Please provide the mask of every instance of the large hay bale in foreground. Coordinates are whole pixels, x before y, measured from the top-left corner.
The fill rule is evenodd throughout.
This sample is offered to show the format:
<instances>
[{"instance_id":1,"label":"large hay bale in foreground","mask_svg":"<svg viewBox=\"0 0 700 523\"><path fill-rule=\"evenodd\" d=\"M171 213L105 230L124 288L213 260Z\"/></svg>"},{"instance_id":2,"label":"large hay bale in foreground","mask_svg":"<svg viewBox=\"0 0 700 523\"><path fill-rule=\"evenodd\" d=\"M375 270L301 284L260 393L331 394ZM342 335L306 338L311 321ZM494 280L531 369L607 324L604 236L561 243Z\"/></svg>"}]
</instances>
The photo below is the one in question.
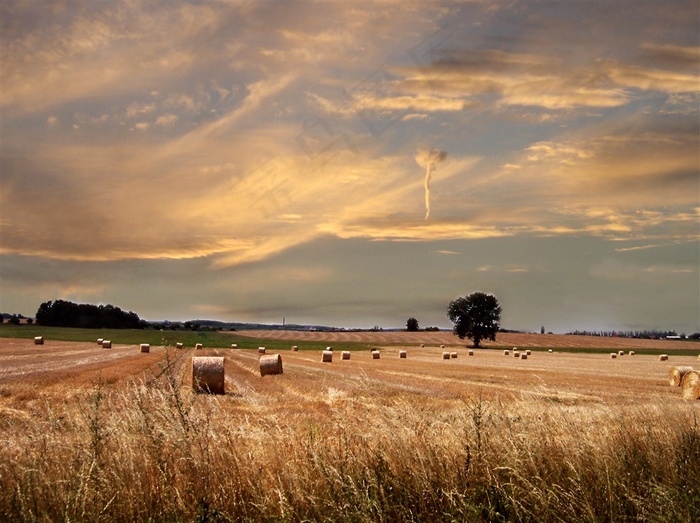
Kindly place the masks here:
<instances>
[{"instance_id":1,"label":"large hay bale in foreground","mask_svg":"<svg viewBox=\"0 0 700 523\"><path fill-rule=\"evenodd\" d=\"M668 359L668 355L666 354L662 354L658 356L659 361L667 361Z\"/></svg>"},{"instance_id":2,"label":"large hay bale in foreground","mask_svg":"<svg viewBox=\"0 0 700 523\"><path fill-rule=\"evenodd\" d=\"M333 356L333 352L329 350L325 350L323 351L322 352L322 362L327 363L331 363L332 361Z\"/></svg>"},{"instance_id":3,"label":"large hay bale in foreground","mask_svg":"<svg viewBox=\"0 0 700 523\"><path fill-rule=\"evenodd\" d=\"M694 371L693 367L687 366L677 366L671 368L669 372L669 385L673 387L680 387L683 377L689 372Z\"/></svg>"},{"instance_id":4,"label":"large hay bale in foreground","mask_svg":"<svg viewBox=\"0 0 700 523\"><path fill-rule=\"evenodd\" d=\"M149 353L150 351L150 345L145 343L141 343L143 344L140 344L140 352L143 353Z\"/></svg>"},{"instance_id":5,"label":"large hay bale in foreground","mask_svg":"<svg viewBox=\"0 0 700 523\"><path fill-rule=\"evenodd\" d=\"M201 393L224 394L225 372L224 357L206 356L192 357L192 385L195 392Z\"/></svg>"},{"instance_id":6,"label":"large hay bale in foreground","mask_svg":"<svg viewBox=\"0 0 700 523\"><path fill-rule=\"evenodd\" d=\"M34 344L37 345L42 345L44 344L44 340L42 336L38 336L34 337Z\"/></svg>"},{"instance_id":7,"label":"large hay bale in foreground","mask_svg":"<svg viewBox=\"0 0 700 523\"><path fill-rule=\"evenodd\" d=\"M282 374L283 370L282 359L280 354L261 355L259 362L260 372L261 376Z\"/></svg>"},{"instance_id":8,"label":"large hay bale in foreground","mask_svg":"<svg viewBox=\"0 0 700 523\"><path fill-rule=\"evenodd\" d=\"M350 351L343 351L342 354L342 359L345 360L349 360L350 358Z\"/></svg>"},{"instance_id":9,"label":"large hay bale in foreground","mask_svg":"<svg viewBox=\"0 0 700 523\"><path fill-rule=\"evenodd\" d=\"M700 371L693 370L689 372L683 377L681 385L683 399L692 400L696 400L700 399Z\"/></svg>"}]
</instances>

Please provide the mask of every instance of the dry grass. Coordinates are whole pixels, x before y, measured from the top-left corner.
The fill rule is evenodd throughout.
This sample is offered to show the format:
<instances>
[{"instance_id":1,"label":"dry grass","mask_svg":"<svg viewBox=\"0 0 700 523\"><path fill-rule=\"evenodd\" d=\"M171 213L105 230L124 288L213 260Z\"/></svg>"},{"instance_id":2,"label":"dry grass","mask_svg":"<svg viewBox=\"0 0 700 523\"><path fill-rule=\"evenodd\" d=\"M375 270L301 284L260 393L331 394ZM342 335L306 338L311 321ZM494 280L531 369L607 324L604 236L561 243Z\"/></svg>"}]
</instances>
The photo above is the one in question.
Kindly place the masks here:
<instances>
[{"instance_id":1,"label":"dry grass","mask_svg":"<svg viewBox=\"0 0 700 523\"><path fill-rule=\"evenodd\" d=\"M682 401L667 382L669 366L648 355L612 362L604 357L535 354L526 366L495 351L443 364L440 349L412 349L410 360L397 362L398 349L383 349L390 356L374 362L368 352L330 366L322 363L319 352L299 351L285 356L285 374L260 378L257 350L199 350L197 354L226 357L226 396L194 395L188 371L193 350L166 352L161 346L144 355L130 348L101 351L90 344L89 349L103 359L102 373L87 362L83 373L75 369L55 368L56 379L44 383L28 370L21 379L0 373L0 521L524 521L692 521L700 519L700 403ZM0 353L0 369L9 368L19 347L11 354ZM43 355L24 353L25 364ZM44 350L29 343L26 351Z\"/></svg>"}]
</instances>

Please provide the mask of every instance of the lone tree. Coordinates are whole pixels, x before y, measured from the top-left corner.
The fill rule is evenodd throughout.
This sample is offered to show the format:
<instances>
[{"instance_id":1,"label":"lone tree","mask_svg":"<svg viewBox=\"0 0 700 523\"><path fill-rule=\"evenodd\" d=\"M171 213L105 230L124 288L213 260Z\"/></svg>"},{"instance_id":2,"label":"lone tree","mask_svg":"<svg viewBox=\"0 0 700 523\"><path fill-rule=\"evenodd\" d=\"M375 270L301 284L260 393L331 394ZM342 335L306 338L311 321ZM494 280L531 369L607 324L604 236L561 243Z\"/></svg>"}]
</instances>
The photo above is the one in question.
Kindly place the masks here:
<instances>
[{"instance_id":1,"label":"lone tree","mask_svg":"<svg viewBox=\"0 0 700 523\"><path fill-rule=\"evenodd\" d=\"M417 318L412 317L407 320L406 325L406 330L410 332L415 332L419 331L419 327Z\"/></svg>"},{"instance_id":2,"label":"lone tree","mask_svg":"<svg viewBox=\"0 0 700 523\"><path fill-rule=\"evenodd\" d=\"M475 292L468 296L455 299L448 305L447 315L454 324L453 333L461 339L467 337L473 340L474 347L478 347L482 339L487 339L494 341L500 326L501 308L496 297L480 292Z\"/></svg>"}]
</instances>

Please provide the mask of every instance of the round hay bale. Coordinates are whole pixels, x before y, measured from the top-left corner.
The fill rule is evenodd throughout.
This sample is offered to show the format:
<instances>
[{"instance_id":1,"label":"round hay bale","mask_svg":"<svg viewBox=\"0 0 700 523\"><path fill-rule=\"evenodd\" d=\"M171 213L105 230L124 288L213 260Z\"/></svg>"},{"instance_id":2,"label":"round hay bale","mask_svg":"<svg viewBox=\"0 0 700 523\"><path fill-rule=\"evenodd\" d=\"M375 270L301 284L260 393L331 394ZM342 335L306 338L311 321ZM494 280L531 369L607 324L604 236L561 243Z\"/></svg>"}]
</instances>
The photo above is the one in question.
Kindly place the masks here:
<instances>
[{"instance_id":1,"label":"round hay bale","mask_svg":"<svg viewBox=\"0 0 700 523\"><path fill-rule=\"evenodd\" d=\"M266 348L264 347L258 347L258 353L261 354L266 354Z\"/></svg>"},{"instance_id":2,"label":"round hay bale","mask_svg":"<svg viewBox=\"0 0 700 523\"><path fill-rule=\"evenodd\" d=\"M328 350L324 350L322 353L322 362L327 363L328 363L332 362L333 352Z\"/></svg>"},{"instance_id":3,"label":"round hay bale","mask_svg":"<svg viewBox=\"0 0 700 523\"><path fill-rule=\"evenodd\" d=\"M522 360L526 360L528 357L527 353L524 352L523 354L522 352L520 357Z\"/></svg>"},{"instance_id":4,"label":"round hay bale","mask_svg":"<svg viewBox=\"0 0 700 523\"><path fill-rule=\"evenodd\" d=\"M237 349L238 347L239 346L235 343L232 343L231 346L232 349Z\"/></svg>"},{"instance_id":5,"label":"round hay bale","mask_svg":"<svg viewBox=\"0 0 700 523\"><path fill-rule=\"evenodd\" d=\"M631 356L635 355L635 351L631 350L629 352L630 357Z\"/></svg>"},{"instance_id":6,"label":"round hay bale","mask_svg":"<svg viewBox=\"0 0 700 523\"><path fill-rule=\"evenodd\" d=\"M182 349L183 347L183 343L181 342L176 342L176 349Z\"/></svg>"},{"instance_id":7,"label":"round hay bale","mask_svg":"<svg viewBox=\"0 0 700 523\"><path fill-rule=\"evenodd\" d=\"M195 348L195 350L199 350L203 349L203 344L201 343L196 343Z\"/></svg>"},{"instance_id":8,"label":"round hay bale","mask_svg":"<svg viewBox=\"0 0 700 523\"><path fill-rule=\"evenodd\" d=\"M677 366L671 368L669 372L669 385L673 387L680 387L683 377L689 372L694 371L693 367L687 366Z\"/></svg>"},{"instance_id":9,"label":"round hay bale","mask_svg":"<svg viewBox=\"0 0 700 523\"><path fill-rule=\"evenodd\" d=\"M261 376L282 374L283 370L282 359L280 354L261 355L259 362Z\"/></svg>"},{"instance_id":10,"label":"round hay bale","mask_svg":"<svg viewBox=\"0 0 700 523\"><path fill-rule=\"evenodd\" d=\"M687 373L683 378L681 385L683 399L690 400L696 400L700 399L700 372L695 370Z\"/></svg>"},{"instance_id":11,"label":"round hay bale","mask_svg":"<svg viewBox=\"0 0 700 523\"><path fill-rule=\"evenodd\" d=\"M529 349L527 349L525 353L528 356L532 355L531 354L531 350Z\"/></svg>"},{"instance_id":12,"label":"round hay bale","mask_svg":"<svg viewBox=\"0 0 700 523\"><path fill-rule=\"evenodd\" d=\"M291 347L292 352L293 351L297 351L299 350L297 345L295 345Z\"/></svg>"},{"instance_id":13,"label":"round hay bale","mask_svg":"<svg viewBox=\"0 0 700 523\"><path fill-rule=\"evenodd\" d=\"M445 347L445 345L443 344L439 346L441 347L439 348L444 349Z\"/></svg>"},{"instance_id":14,"label":"round hay bale","mask_svg":"<svg viewBox=\"0 0 700 523\"><path fill-rule=\"evenodd\" d=\"M193 390L198 393L224 394L225 372L224 357L204 356L192 357L192 382Z\"/></svg>"},{"instance_id":15,"label":"round hay bale","mask_svg":"<svg viewBox=\"0 0 700 523\"><path fill-rule=\"evenodd\" d=\"M513 355L515 358L519 358L520 356L520 352L516 350L514 350L513 353Z\"/></svg>"},{"instance_id":16,"label":"round hay bale","mask_svg":"<svg viewBox=\"0 0 700 523\"><path fill-rule=\"evenodd\" d=\"M668 355L666 354L662 354L658 356L659 361L667 361L668 359Z\"/></svg>"},{"instance_id":17,"label":"round hay bale","mask_svg":"<svg viewBox=\"0 0 700 523\"><path fill-rule=\"evenodd\" d=\"M610 356L611 359L616 359L617 357L617 353L611 353Z\"/></svg>"},{"instance_id":18,"label":"round hay bale","mask_svg":"<svg viewBox=\"0 0 700 523\"><path fill-rule=\"evenodd\" d=\"M442 354L442 358L446 360L449 360L450 358L450 353L448 352L443 352Z\"/></svg>"},{"instance_id":19,"label":"round hay bale","mask_svg":"<svg viewBox=\"0 0 700 523\"><path fill-rule=\"evenodd\" d=\"M333 348L330 346L329 346L324 350L329 351L333 351Z\"/></svg>"},{"instance_id":20,"label":"round hay bale","mask_svg":"<svg viewBox=\"0 0 700 523\"><path fill-rule=\"evenodd\" d=\"M700 360L700 355L698 355L698 359Z\"/></svg>"},{"instance_id":21,"label":"round hay bale","mask_svg":"<svg viewBox=\"0 0 700 523\"><path fill-rule=\"evenodd\" d=\"M399 358L402 359L406 359L407 357L407 352L406 350L403 350L399 351Z\"/></svg>"},{"instance_id":22,"label":"round hay bale","mask_svg":"<svg viewBox=\"0 0 700 523\"><path fill-rule=\"evenodd\" d=\"M554 352L553 349L548 349L549 354L550 353L553 353Z\"/></svg>"},{"instance_id":23,"label":"round hay bale","mask_svg":"<svg viewBox=\"0 0 700 523\"><path fill-rule=\"evenodd\" d=\"M38 336L34 337L34 344L37 345L42 345L44 344L44 340L42 336Z\"/></svg>"},{"instance_id":24,"label":"round hay bale","mask_svg":"<svg viewBox=\"0 0 700 523\"><path fill-rule=\"evenodd\" d=\"M380 359L380 352L377 350L373 350L371 354L372 354L372 359Z\"/></svg>"},{"instance_id":25,"label":"round hay bale","mask_svg":"<svg viewBox=\"0 0 700 523\"><path fill-rule=\"evenodd\" d=\"M425 344L421 343L423 344L420 344L420 347L423 348L425 347Z\"/></svg>"},{"instance_id":26,"label":"round hay bale","mask_svg":"<svg viewBox=\"0 0 700 523\"><path fill-rule=\"evenodd\" d=\"M505 351L504 349L504 355L507 356L510 354L510 351L506 349Z\"/></svg>"},{"instance_id":27,"label":"round hay bale","mask_svg":"<svg viewBox=\"0 0 700 523\"><path fill-rule=\"evenodd\" d=\"M143 343L141 344L140 345L140 352L143 353L149 353L150 351L150 345L148 344Z\"/></svg>"},{"instance_id":28,"label":"round hay bale","mask_svg":"<svg viewBox=\"0 0 700 523\"><path fill-rule=\"evenodd\" d=\"M112 344L110 340L103 340L102 345L103 348L106 349L110 349L112 348Z\"/></svg>"},{"instance_id":29,"label":"round hay bale","mask_svg":"<svg viewBox=\"0 0 700 523\"><path fill-rule=\"evenodd\" d=\"M618 352L618 356L624 356L624 354L625 354L623 350L619 350Z\"/></svg>"},{"instance_id":30,"label":"round hay bale","mask_svg":"<svg viewBox=\"0 0 700 523\"><path fill-rule=\"evenodd\" d=\"M469 349L468 352L468 356L472 356L474 355L474 351L471 349Z\"/></svg>"},{"instance_id":31,"label":"round hay bale","mask_svg":"<svg viewBox=\"0 0 700 523\"><path fill-rule=\"evenodd\" d=\"M343 351L342 354L342 359L345 360L349 360L350 358L350 351Z\"/></svg>"},{"instance_id":32,"label":"round hay bale","mask_svg":"<svg viewBox=\"0 0 700 523\"><path fill-rule=\"evenodd\" d=\"M456 352L451 352L451 354L450 355L452 359L456 359L458 357L458 353Z\"/></svg>"},{"instance_id":33,"label":"round hay bale","mask_svg":"<svg viewBox=\"0 0 700 523\"><path fill-rule=\"evenodd\" d=\"M98 338L97 340L97 344L99 345L103 345L102 344L104 340L103 338Z\"/></svg>"}]
</instances>

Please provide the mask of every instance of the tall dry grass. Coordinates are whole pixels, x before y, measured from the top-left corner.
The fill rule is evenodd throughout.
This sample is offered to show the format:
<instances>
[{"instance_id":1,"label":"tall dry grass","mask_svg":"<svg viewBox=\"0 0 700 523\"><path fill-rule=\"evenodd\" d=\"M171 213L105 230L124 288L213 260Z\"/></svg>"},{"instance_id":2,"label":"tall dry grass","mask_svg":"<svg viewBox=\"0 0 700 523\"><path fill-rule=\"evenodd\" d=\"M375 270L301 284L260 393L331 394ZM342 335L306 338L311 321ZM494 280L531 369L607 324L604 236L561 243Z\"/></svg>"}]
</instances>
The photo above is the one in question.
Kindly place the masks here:
<instances>
[{"instance_id":1,"label":"tall dry grass","mask_svg":"<svg viewBox=\"0 0 700 523\"><path fill-rule=\"evenodd\" d=\"M353 394L330 389L324 398L290 399L243 393L220 396L195 395L181 383L182 369L169 359L158 378L121 387L96 381L90 389L56 396L35 396L12 407L12 391L7 391L0 417L0 521L391 521L579 521L700 521L700 429L696 406L685 403L654 402L633 409L536 397L507 398L487 401L479 398L429 400L408 395L385 397L367 383L359 382Z\"/></svg>"}]
</instances>

